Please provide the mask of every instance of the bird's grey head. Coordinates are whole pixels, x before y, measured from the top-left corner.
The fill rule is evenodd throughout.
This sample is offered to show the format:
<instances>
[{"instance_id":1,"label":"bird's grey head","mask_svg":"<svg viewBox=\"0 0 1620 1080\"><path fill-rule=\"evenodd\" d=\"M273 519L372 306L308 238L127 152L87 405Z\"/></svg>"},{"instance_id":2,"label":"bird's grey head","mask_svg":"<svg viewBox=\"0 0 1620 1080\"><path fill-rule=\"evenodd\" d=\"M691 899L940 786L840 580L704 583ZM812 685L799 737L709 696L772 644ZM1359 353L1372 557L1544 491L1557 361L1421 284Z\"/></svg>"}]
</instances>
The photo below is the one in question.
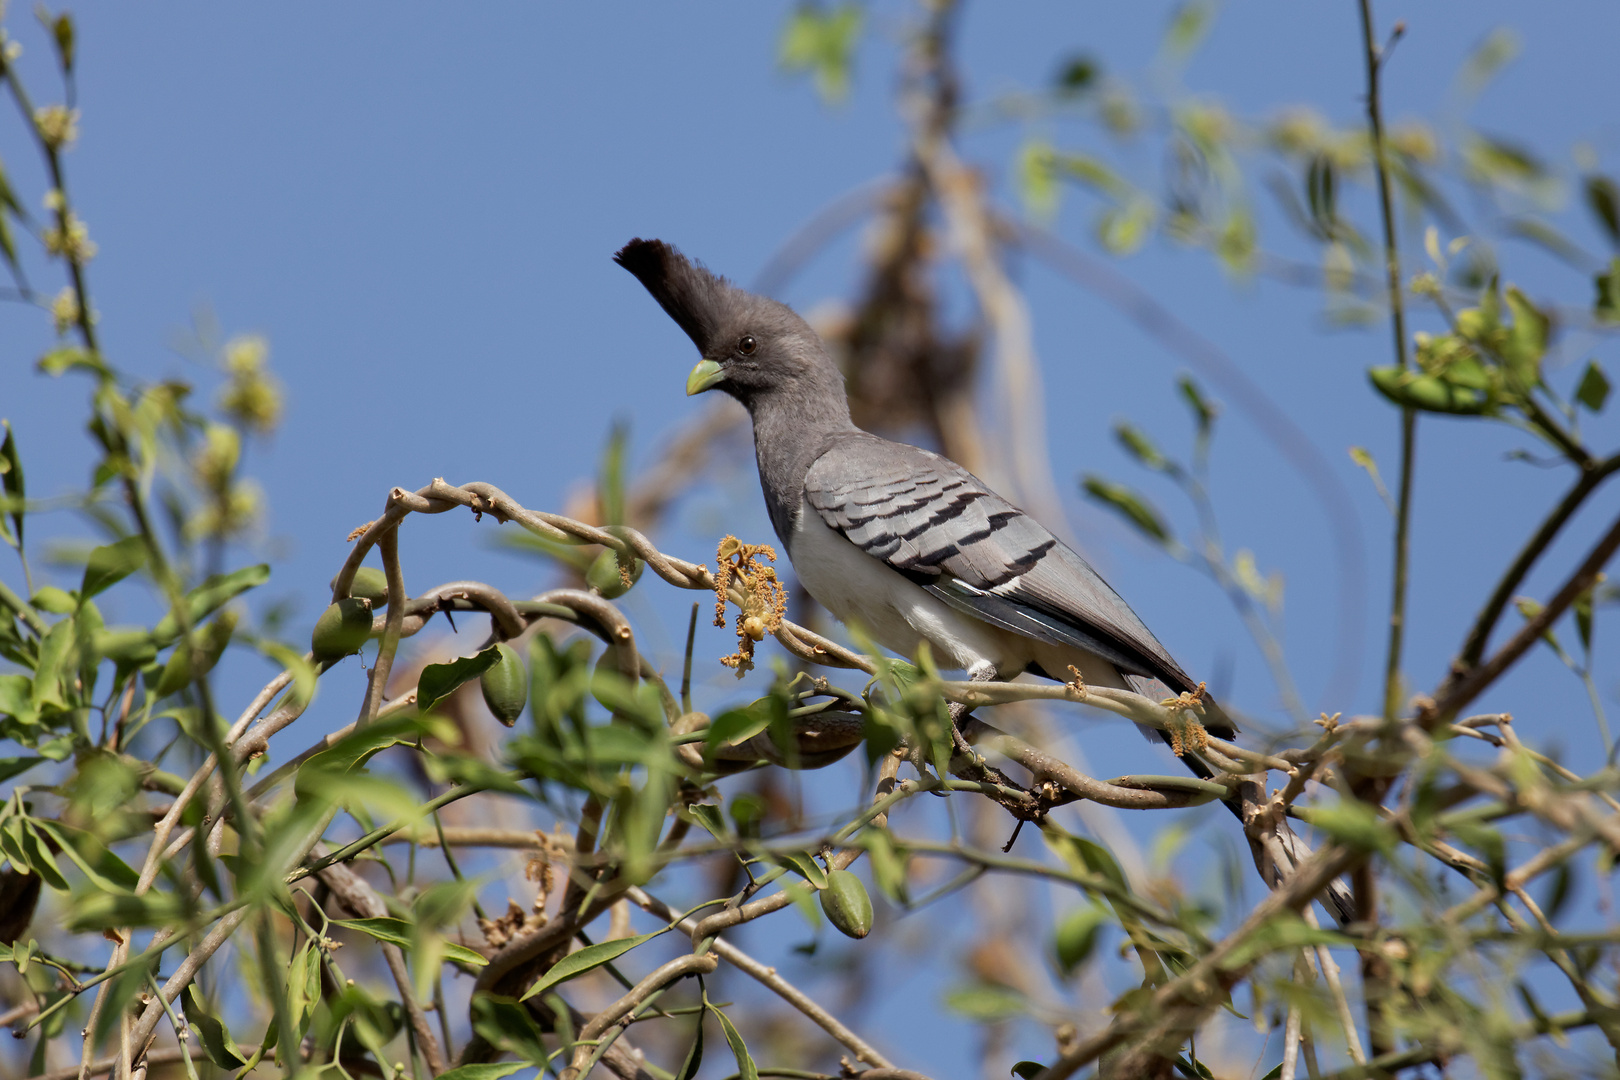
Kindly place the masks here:
<instances>
[{"instance_id":1,"label":"bird's grey head","mask_svg":"<svg viewBox=\"0 0 1620 1080\"><path fill-rule=\"evenodd\" d=\"M727 392L751 409L771 402L841 412L846 422L848 417L843 378L814 331L786 305L739 289L661 240L633 239L614 256L614 261L634 275L694 342L702 357L687 379L688 395L714 388Z\"/></svg>"}]
</instances>

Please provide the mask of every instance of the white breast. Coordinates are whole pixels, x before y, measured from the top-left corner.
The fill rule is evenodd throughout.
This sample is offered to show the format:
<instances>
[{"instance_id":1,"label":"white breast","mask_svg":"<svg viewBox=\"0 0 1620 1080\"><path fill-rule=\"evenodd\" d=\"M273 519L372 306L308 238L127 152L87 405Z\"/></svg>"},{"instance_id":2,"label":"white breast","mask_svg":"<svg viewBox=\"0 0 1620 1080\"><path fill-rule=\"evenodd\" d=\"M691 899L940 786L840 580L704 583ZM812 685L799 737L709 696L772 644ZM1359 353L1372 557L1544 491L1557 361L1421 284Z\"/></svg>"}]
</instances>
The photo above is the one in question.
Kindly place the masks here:
<instances>
[{"instance_id":1,"label":"white breast","mask_svg":"<svg viewBox=\"0 0 1620 1080\"><path fill-rule=\"evenodd\" d=\"M915 658L921 641L928 641L936 661L941 668L975 670L989 664L1002 671L1021 671L1028 658L1015 642L1022 640L957 610L860 549L825 524L814 508L804 503L796 519L791 554L794 571L809 593L838 620L858 628L879 644L902 655Z\"/></svg>"}]
</instances>

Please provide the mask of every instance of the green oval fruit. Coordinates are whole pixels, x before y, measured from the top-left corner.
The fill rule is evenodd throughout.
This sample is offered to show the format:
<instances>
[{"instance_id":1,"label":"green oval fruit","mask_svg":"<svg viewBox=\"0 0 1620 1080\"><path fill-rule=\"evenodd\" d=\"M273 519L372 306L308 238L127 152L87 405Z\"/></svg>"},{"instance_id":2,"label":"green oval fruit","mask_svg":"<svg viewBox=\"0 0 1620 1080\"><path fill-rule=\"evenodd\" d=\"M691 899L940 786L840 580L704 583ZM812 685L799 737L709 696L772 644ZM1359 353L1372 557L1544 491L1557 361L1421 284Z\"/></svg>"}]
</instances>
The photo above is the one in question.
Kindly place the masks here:
<instances>
[{"instance_id":1,"label":"green oval fruit","mask_svg":"<svg viewBox=\"0 0 1620 1080\"><path fill-rule=\"evenodd\" d=\"M480 676L480 685L484 700L489 709L502 724L511 728L526 706L528 687L528 673L517 650L505 642L496 644L499 659Z\"/></svg>"},{"instance_id":2,"label":"green oval fruit","mask_svg":"<svg viewBox=\"0 0 1620 1080\"><path fill-rule=\"evenodd\" d=\"M367 600L354 597L346 597L329 606L318 619L312 634L311 645L312 653L317 660L335 660L358 652L369 637L373 620L371 603Z\"/></svg>"},{"instance_id":3,"label":"green oval fruit","mask_svg":"<svg viewBox=\"0 0 1620 1080\"><path fill-rule=\"evenodd\" d=\"M829 922L842 933L852 938L860 939L868 935L873 925L873 907L864 885L857 876L846 870L832 870L828 876L828 884L820 893L821 907Z\"/></svg>"},{"instance_id":4,"label":"green oval fruit","mask_svg":"<svg viewBox=\"0 0 1620 1080\"><path fill-rule=\"evenodd\" d=\"M350 589L351 596L371 602L374 607L385 603L387 598L387 578L382 570L372 567L362 567L357 570Z\"/></svg>"},{"instance_id":5,"label":"green oval fruit","mask_svg":"<svg viewBox=\"0 0 1620 1080\"><path fill-rule=\"evenodd\" d=\"M630 584L626 585L620 571L618 554L609 549L599 554L586 573L586 580L591 589L606 599L615 599L621 596L638 581L644 569L644 562L639 559L633 559L629 575Z\"/></svg>"}]
</instances>

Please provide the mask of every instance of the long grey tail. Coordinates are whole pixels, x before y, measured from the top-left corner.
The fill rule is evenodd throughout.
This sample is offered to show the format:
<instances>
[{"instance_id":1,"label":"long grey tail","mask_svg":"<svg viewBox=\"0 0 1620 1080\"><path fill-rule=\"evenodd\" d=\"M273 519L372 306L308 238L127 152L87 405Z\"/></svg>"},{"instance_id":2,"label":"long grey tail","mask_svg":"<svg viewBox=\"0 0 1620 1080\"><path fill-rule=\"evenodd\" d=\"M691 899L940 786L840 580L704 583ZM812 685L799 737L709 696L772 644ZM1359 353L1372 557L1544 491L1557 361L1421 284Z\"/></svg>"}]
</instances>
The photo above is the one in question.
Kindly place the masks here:
<instances>
[{"instance_id":1,"label":"long grey tail","mask_svg":"<svg viewBox=\"0 0 1620 1080\"><path fill-rule=\"evenodd\" d=\"M1248 823L1265 809L1266 799L1263 784L1246 780L1223 802L1244 827L1256 865L1270 887L1277 888L1314 854L1310 846L1293 832L1286 820L1278 819L1257 838L1249 834ZM1355 922L1356 906L1350 890L1343 880L1333 880L1317 898L1341 926ZM1127 679L1138 693L1158 702L1172 695L1159 680L1127 675ZM1187 751L1178 758L1196 777L1207 780L1214 779L1215 770L1193 752ZM1222 738L1232 738L1238 729L1216 705L1216 723L1208 725L1211 733ZM1146 725L1137 725L1146 737L1172 745L1170 732Z\"/></svg>"}]
</instances>

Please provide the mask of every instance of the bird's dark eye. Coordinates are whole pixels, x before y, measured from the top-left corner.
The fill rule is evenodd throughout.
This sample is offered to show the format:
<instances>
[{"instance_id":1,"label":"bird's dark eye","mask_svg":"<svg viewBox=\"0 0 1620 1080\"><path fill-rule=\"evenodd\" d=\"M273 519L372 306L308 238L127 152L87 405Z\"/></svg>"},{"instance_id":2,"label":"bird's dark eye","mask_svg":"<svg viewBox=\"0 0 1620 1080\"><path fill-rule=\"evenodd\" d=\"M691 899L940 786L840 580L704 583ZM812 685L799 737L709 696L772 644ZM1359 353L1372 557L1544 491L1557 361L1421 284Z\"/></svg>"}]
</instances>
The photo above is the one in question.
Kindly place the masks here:
<instances>
[{"instance_id":1,"label":"bird's dark eye","mask_svg":"<svg viewBox=\"0 0 1620 1080\"><path fill-rule=\"evenodd\" d=\"M745 335L738 342L737 349L739 353L746 356L755 354L757 347L757 343L754 337L750 335Z\"/></svg>"}]
</instances>

